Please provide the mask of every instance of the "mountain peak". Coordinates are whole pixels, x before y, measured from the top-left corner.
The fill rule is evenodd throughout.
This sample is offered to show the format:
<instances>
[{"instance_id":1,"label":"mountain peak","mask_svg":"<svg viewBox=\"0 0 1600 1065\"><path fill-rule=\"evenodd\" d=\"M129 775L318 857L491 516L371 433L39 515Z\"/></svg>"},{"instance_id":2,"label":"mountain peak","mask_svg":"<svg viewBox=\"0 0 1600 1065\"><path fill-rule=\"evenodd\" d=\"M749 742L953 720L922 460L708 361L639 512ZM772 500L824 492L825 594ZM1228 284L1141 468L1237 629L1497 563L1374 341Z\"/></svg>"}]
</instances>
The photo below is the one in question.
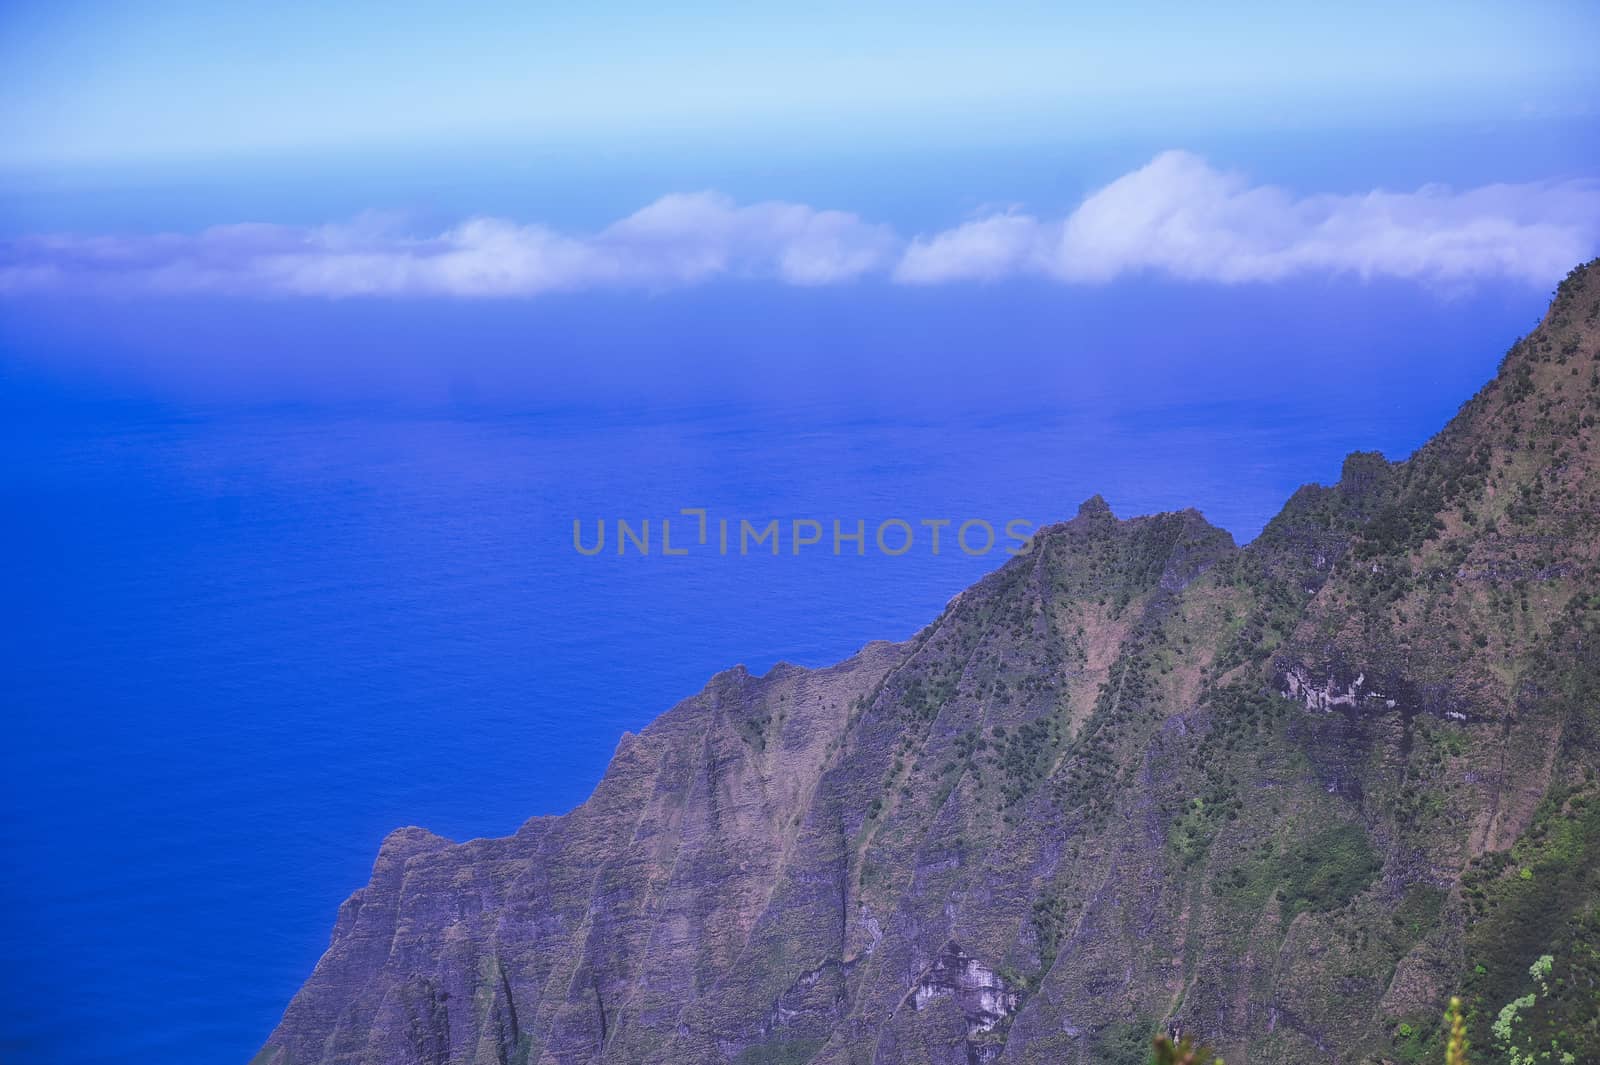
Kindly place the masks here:
<instances>
[{"instance_id":1,"label":"mountain peak","mask_svg":"<svg viewBox=\"0 0 1600 1065\"><path fill-rule=\"evenodd\" d=\"M1081 503L1076 514L1078 518L1091 520L1114 519L1115 516L1110 506L1101 494L1096 493Z\"/></svg>"},{"instance_id":2,"label":"mountain peak","mask_svg":"<svg viewBox=\"0 0 1600 1065\"><path fill-rule=\"evenodd\" d=\"M1592 300L1600 297L1600 256L1587 262L1574 267L1558 285L1553 297L1552 312L1564 312L1568 301L1580 302L1587 297Z\"/></svg>"}]
</instances>

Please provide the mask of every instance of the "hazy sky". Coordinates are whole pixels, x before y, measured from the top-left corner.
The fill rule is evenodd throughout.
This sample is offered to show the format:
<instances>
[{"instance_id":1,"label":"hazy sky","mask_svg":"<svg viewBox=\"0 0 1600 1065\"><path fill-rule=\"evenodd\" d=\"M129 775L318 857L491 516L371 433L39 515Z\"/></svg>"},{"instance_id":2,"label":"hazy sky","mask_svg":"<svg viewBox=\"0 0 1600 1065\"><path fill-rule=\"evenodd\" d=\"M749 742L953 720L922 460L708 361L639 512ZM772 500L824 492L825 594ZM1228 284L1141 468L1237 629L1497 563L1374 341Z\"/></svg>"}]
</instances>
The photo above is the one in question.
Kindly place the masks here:
<instances>
[{"instance_id":1,"label":"hazy sky","mask_svg":"<svg viewBox=\"0 0 1600 1065\"><path fill-rule=\"evenodd\" d=\"M1593 49L1600 40L1600 6L1583 3L1207 3L1077 4L813 3L789 6L729 4L351 4L136 2L115 6L67 1L7 4L0 16L1 150L10 166L195 160L369 147L597 140L610 143L722 132L845 143L878 137L961 139L1142 129L1205 130L1586 113L1600 94Z\"/></svg>"},{"instance_id":2,"label":"hazy sky","mask_svg":"<svg viewBox=\"0 0 1600 1065\"><path fill-rule=\"evenodd\" d=\"M612 292L643 301L731 283L755 303L780 290L858 289L840 305L898 290L1098 289L1125 282L1251 287L1354 283L1401 285L1443 300L1488 288L1536 296L1600 247L1599 4L1303 3L970 4L586 5L201 4L175 0L159 4L8 4L0 18L0 297L15 318L60 300L150 298L360 303L380 317L398 301L530 302ZM117 349L123 317L109 314L95 350ZM221 344L238 360L257 342Z\"/></svg>"}]
</instances>

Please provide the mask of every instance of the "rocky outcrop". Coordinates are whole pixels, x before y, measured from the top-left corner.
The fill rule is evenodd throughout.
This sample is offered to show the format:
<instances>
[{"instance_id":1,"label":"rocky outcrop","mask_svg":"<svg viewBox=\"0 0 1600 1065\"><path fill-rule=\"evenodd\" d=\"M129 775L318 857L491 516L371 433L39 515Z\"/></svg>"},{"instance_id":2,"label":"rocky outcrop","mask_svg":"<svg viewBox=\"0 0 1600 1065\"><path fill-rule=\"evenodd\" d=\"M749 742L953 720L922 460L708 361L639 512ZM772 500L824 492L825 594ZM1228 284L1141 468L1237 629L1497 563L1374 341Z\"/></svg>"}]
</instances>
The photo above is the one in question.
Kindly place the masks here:
<instances>
[{"instance_id":1,"label":"rocky outcrop","mask_svg":"<svg viewBox=\"0 0 1600 1065\"><path fill-rule=\"evenodd\" d=\"M951 998L966 1019L969 1037L989 1032L1016 1010L1021 996L997 973L979 960L965 953L958 945L950 944L939 955L931 969L916 984L912 992L912 1003L919 1012L938 998Z\"/></svg>"},{"instance_id":2,"label":"rocky outcrop","mask_svg":"<svg viewBox=\"0 0 1600 1065\"><path fill-rule=\"evenodd\" d=\"M510 838L454 844L417 828L385 840L369 881L341 908L329 948L256 1060L273 1065L430 1065L1070 1063L1137 1061L1154 1030L1196 1032L1240 1063L1393 1060L1420 1055L1447 993L1460 989L1484 1018L1516 994L1533 958L1550 953L1567 989L1581 988L1600 886L1600 623L1600 266L1569 278L1544 325L1510 352L1499 374L1434 440L1404 463L1354 454L1337 485L1301 489L1255 542L1242 548L1193 511L1119 521L1098 496L953 603L910 642L874 644L829 670L728 671L619 747L592 798L564 818L535 818ZM1569 990L1529 1014L1531 1030L1575 1040L1594 1004Z\"/></svg>"}]
</instances>

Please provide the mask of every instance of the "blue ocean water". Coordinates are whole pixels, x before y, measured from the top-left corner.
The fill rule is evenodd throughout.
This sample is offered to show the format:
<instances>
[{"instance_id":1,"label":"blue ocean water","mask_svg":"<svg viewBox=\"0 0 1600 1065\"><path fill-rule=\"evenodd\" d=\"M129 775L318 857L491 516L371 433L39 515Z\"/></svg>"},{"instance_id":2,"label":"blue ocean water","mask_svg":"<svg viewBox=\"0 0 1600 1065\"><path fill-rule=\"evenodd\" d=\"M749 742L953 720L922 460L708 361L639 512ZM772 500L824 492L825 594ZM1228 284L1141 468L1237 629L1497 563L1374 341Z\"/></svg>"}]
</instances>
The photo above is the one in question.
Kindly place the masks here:
<instances>
[{"instance_id":1,"label":"blue ocean water","mask_svg":"<svg viewBox=\"0 0 1600 1065\"><path fill-rule=\"evenodd\" d=\"M6 742L0 745L0 1060L12 1065L245 1062L324 948L338 902L363 883L378 842L391 827L417 823L456 839L511 832L526 816L568 810L589 792L617 741L733 663L826 665L874 638L906 638L1003 556L834 554L826 545L795 556L582 557L571 546L572 520L658 519L692 506L735 519L1054 521L1100 491L1123 516L1191 505L1247 541L1300 482L1331 479L1354 447L1409 453L1490 375L1506 345L1538 317L1545 294L1518 289L1458 295L1350 284L1235 290L1138 282L1071 295L1037 285L936 293L872 290L832 293L715 288L663 298L571 297L531 306L344 304L29 304L0 314L0 552L7 620L1 655Z\"/></svg>"}]
</instances>

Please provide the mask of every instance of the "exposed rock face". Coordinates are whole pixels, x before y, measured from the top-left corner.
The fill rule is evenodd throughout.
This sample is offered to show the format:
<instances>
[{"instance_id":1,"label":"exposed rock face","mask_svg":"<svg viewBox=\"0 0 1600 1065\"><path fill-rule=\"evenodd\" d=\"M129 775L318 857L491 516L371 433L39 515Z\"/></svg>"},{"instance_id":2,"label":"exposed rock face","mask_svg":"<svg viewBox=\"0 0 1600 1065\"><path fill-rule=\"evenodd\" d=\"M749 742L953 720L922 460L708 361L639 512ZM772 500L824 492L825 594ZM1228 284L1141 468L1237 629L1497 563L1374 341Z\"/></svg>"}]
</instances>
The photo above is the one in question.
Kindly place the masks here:
<instances>
[{"instance_id":1,"label":"exposed rock face","mask_svg":"<svg viewBox=\"0 0 1600 1065\"><path fill-rule=\"evenodd\" d=\"M969 1037L987 1032L1015 1011L1021 997L1004 979L977 959L966 954L954 943L941 952L933 967L918 982L913 991L913 1005L920 1011L938 998L951 997L967 1020Z\"/></svg>"},{"instance_id":2,"label":"exposed rock face","mask_svg":"<svg viewBox=\"0 0 1600 1065\"><path fill-rule=\"evenodd\" d=\"M454 844L415 828L385 840L368 884L342 906L329 949L256 1060L277 1065L580 1065L584 1063L1072 1063L1136 1061L1154 1029L1195 1031L1237 1063L1394 1060L1425 1046L1447 993L1462 990L1483 1018L1526 991L1528 964L1551 953L1561 986L1529 1014L1530 1034L1568 1033L1578 1061L1596 1049L1593 943L1600 940L1600 439L1600 265L1565 282L1545 323L1510 352L1499 374L1432 442L1403 464L1355 454L1336 486L1302 488L1256 542L1242 549L1193 511L1119 521L1098 497L966 593L909 643L875 644L830 670L727 671L637 736L625 735L595 795L566 817L533 819L511 838Z\"/></svg>"}]
</instances>

